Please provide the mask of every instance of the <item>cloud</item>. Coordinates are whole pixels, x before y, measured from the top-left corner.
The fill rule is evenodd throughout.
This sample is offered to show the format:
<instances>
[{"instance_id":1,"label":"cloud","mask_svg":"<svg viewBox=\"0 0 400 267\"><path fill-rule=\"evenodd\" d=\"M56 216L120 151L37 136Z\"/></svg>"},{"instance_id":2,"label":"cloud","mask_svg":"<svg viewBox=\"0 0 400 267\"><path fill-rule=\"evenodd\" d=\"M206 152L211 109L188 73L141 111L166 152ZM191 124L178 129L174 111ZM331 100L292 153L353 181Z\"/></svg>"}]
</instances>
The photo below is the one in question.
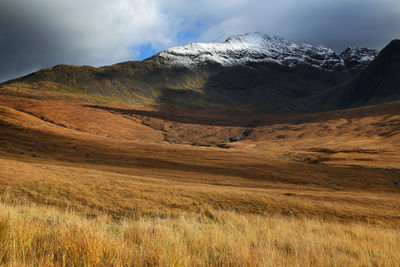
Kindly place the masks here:
<instances>
[{"instance_id":1,"label":"cloud","mask_svg":"<svg viewBox=\"0 0 400 267\"><path fill-rule=\"evenodd\" d=\"M2 0L0 4L0 80L22 74L39 68L51 66L59 63L100 65L109 64L129 59L138 54L139 50L131 49L149 43L156 47L164 47L172 44L171 33L174 24L166 14L162 12L155 1L139 0L134 1L122 0L109 1L105 0L71 0L67 1L53 0Z\"/></svg>"},{"instance_id":2,"label":"cloud","mask_svg":"<svg viewBox=\"0 0 400 267\"><path fill-rule=\"evenodd\" d=\"M302 0L200 0L194 1L182 0L7 0L1 0L0 8L0 81L22 75L38 69L58 64L83 64L96 66L110 64L122 61L143 58L151 53L176 45L194 41L201 42L224 41L229 35L255 31L259 31L273 35L279 35L291 40L315 44L324 44L339 52L349 45L366 46L380 49L391 40L400 36L400 2L396 0Z\"/></svg>"},{"instance_id":3,"label":"cloud","mask_svg":"<svg viewBox=\"0 0 400 267\"><path fill-rule=\"evenodd\" d=\"M339 52L348 46L352 45L365 46L373 48L381 48L391 40L400 36L400 2L395 0L337 0L333 1L325 0L266 0L262 1L256 0L238 1L233 8L226 8L219 2L214 4L212 10L229 10L222 15L214 16L215 12L211 12L213 18L208 18L204 21L211 21L206 27L199 39L206 41L212 41L221 40L233 34L254 31L258 31L273 35L278 35L291 40L315 44L324 44ZM203 0L183 9L187 17L198 17L198 12L193 11L199 9L200 2L211 2L207 0Z\"/></svg>"}]
</instances>

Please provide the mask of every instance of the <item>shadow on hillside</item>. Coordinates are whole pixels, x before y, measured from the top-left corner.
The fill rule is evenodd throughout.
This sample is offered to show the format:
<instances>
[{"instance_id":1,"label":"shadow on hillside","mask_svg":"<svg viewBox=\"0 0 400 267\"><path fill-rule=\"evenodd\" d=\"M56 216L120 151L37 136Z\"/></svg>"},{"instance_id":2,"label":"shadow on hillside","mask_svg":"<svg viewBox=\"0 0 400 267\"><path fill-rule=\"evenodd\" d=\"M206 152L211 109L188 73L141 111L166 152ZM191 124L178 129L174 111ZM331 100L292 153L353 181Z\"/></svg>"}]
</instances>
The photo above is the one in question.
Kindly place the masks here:
<instances>
[{"instance_id":1,"label":"shadow on hillside","mask_svg":"<svg viewBox=\"0 0 400 267\"><path fill-rule=\"evenodd\" d=\"M326 122L328 120L348 119L349 120L371 116L392 115L399 115L400 101L390 103L351 109L330 111L326 112L301 114L283 115L278 115L252 112L242 111L235 111L211 109L196 109L180 108L169 106L160 107L154 110L144 110L127 108L123 108L95 105L84 105L84 107L105 110L113 113L131 116L133 115L149 117L170 121L193 124L219 126L244 127L252 127L265 126L277 124L295 124Z\"/></svg>"},{"instance_id":2,"label":"shadow on hillside","mask_svg":"<svg viewBox=\"0 0 400 267\"><path fill-rule=\"evenodd\" d=\"M199 124L203 125L222 126L252 127L253 126L259 125L258 115L254 113L229 111L210 109L187 109L168 106L164 107L160 107L156 110L148 110L130 109L96 105L84 105L84 107L99 109L108 111L112 113L127 115L131 116L134 115L150 117L169 121L173 121L182 123Z\"/></svg>"}]
</instances>

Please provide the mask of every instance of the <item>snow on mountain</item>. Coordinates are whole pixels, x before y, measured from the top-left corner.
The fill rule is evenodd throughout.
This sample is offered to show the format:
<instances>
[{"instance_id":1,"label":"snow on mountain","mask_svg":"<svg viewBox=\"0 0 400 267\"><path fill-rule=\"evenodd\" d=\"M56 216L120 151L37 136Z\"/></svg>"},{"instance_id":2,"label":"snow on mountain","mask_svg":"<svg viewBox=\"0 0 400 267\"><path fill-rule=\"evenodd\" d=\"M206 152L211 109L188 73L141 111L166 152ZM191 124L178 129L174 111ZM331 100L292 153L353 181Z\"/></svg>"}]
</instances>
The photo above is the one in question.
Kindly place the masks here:
<instances>
[{"instance_id":1,"label":"snow on mountain","mask_svg":"<svg viewBox=\"0 0 400 267\"><path fill-rule=\"evenodd\" d=\"M223 66L229 66L240 65L252 62L271 62L292 67L294 67L300 64L305 64L322 70L331 71L343 71L347 69L345 60L329 48L321 45L316 46L307 44L292 42L276 36L272 37L261 33L246 33L248 34L231 36L224 43L193 43L168 49L152 57L151 59L161 64L166 64L180 66L192 67L208 63L217 63ZM371 61L374 58L360 57L367 62Z\"/></svg>"},{"instance_id":2,"label":"snow on mountain","mask_svg":"<svg viewBox=\"0 0 400 267\"><path fill-rule=\"evenodd\" d=\"M347 49L343 51L340 55L344 60L346 65L349 70L358 70L365 67L378 56L379 52L380 51L372 49L364 48L352 47L348 47Z\"/></svg>"}]
</instances>

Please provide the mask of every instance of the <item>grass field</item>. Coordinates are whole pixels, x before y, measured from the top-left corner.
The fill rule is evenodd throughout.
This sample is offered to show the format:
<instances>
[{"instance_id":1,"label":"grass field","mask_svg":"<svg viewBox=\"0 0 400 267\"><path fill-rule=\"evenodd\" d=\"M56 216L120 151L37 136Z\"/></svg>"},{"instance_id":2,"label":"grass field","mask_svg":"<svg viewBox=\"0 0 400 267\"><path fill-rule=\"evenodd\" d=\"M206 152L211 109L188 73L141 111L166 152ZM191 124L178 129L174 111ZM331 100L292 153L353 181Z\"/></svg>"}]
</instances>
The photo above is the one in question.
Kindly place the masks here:
<instances>
[{"instance_id":1,"label":"grass field","mask_svg":"<svg viewBox=\"0 0 400 267\"><path fill-rule=\"evenodd\" d=\"M394 185L400 173L400 126L399 103L344 111L282 117L278 116L183 110L152 110L102 107L79 102L56 101L50 97L41 99L17 92L0 94L0 264L7 266L219 266L400 266L399 242L400 238L400 188ZM230 142L228 138L240 136L239 142Z\"/></svg>"},{"instance_id":2,"label":"grass field","mask_svg":"<svg viewBox=\"0 0 400 267\"><path fill-rule=\"evenodd\" d=\"M10 205L0 204L0 260L2 264L10 266L192 266L369 266L398 266L400 262L398 247L400 240L400 232L398 227L388 227L351 222L347 223L294 217L243 215L232 212L205 209L199 214L182 214L171 217L139 217L135 219L117 221L105 216L84 218L72 212L61 212L53 208L28 205Z\"/></svg>"}]
</instances>

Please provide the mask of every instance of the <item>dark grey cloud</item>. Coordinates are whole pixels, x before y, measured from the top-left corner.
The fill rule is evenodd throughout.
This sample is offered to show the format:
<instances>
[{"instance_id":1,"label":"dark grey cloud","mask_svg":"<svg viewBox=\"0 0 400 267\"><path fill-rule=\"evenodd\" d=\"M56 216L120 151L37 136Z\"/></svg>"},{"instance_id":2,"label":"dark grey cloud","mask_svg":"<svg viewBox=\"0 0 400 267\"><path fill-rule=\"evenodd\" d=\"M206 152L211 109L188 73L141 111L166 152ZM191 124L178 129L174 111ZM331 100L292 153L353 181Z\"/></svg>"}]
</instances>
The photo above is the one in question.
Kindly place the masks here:
<instances>
[{"instance_id":1,"label":"dark grey cloud","mask_svg":"<svg viewBox=\"0 0 400 267\"><path fill-rule=\"evenodd\" d=\"M331 1L324 5L321 3L297 10L292 11L289 17L291 18L293 26L287 30L287 34L300 41L326 45L339 52L349 46L362 46L372 48L380 49L384 46L391 40L400 37L400 1L371 1L367 0L357 1L338 1ZM308 1L312 4L315 1Z\"/></svg>"},{"instance_id":2,"label":"dark grey cloud","mask_svg":"<svg viewBox=\"0 0 400 267\"><path fill-rule=\"evenodd\" d=\"M244 2L227 17L222 19L217 23L209 26L202 38L211 40L225 37L238 32L255 31L260 31L268 34L281 36L294 41L316 44L322 44L330 47L339 53L348 46L362 46L380 49L391 40L400 37L400 1L394 0L304 0L300 1L296 0L269 0L263 1L249 0Z\"/></svg>"},{"instance_id":3,"label":"dark grey cloud","mask_svg":"<svg viewBox=\"0 0 400 267\"><path fill-rule=\"evenodd\" d=\"M400 37L400 1L396 0L221 0L113 0L0 0L0 81L26 74L38 69L62 63L67 64L104 65L139 58L144 46L159 50L192 41L205 42L221 41L233 34L258 31L273 35L279 35L293 41L326 45L339 52L348 46L362 46L380 49L391 40Z\"/></svg>"}]
</instances>

